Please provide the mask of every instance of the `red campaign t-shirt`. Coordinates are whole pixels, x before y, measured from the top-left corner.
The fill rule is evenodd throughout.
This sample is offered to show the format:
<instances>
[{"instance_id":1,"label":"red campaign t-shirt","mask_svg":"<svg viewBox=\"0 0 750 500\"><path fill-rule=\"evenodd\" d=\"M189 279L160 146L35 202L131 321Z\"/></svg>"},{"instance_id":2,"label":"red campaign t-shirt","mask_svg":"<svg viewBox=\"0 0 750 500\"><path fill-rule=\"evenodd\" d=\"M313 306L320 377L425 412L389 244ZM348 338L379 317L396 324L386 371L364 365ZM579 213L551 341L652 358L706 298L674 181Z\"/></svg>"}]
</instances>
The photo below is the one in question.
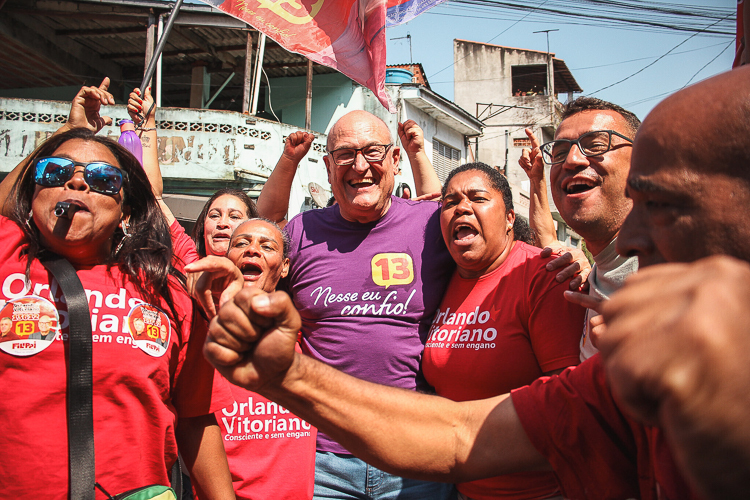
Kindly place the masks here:
<instances>
[{"instance_id":1,"label":"red campaign t-shirt","mask_svg":"<svg viewBox=\"0 0 750 500\"><path fill-rule=\"evenodd\" d=\"M677 468L663 433L659 428L643 426L623 414L614 399L608 386L600 356L596 355L575 368L567 370L558 376L540 379L529 386L513 391L511 395L515 409L528 436L535 447L550 462L565 497L571 499L601 499L682 500L699 498L689 487Z\"/></svg>"},{"instance_id":2,"label":"red campaign t-shirt","mask_svg":"<svg viewBox=\"0 0 750 500\"><path fill-rule=\"evenodd\" d=\"M207 324L194 313L191 301L175 281L170 285L179 321L174 321L167 303L145 304L133 285L115 268L99 265L79 268L77 273L88 296L93 333L93 402L96 480L112 494L151 484L169 484L169 471L178 456L174 430L178 418L210 414L232 404L231 392L224 382L214 384L214 370L201 355ZM23 338L0 343L0 421L4 422L0 442L0 491L7 498L68 498L68 447L66 431L67 308L58 285L38 261L32 262L30 284L25 282L26 261L20 254L26 240L17 225L5 217L0 217L0 233L5 241L0 247L0 316L12 315L14 332ZM35 328L44 315L58 333L53 341L33 340L29 332ZM152 335L149 339L134 341L130 333L134 318L141 318ZM163 326L169 335L166 349L154 341Z\"/></svg>"},{"instance_id":3,"label":"red campaign t-shirt","mask_svg":"<svg viewBox=\"0 0 750 500\"><path fill-rule=\"evenodd\" d=\"M221 430L237 500L273 499L278 500L309 500L313 497L317 429L277 404L260 395L232 385L232 393L235 399L235 405L215 413Z\"/></svg>"},{"instance_id":4,"label":"red campaign t-shirt","mask_svg":"<svg viewBox=\"0 0 750 500\"><path fill-rule=\"evenodd\" d=\"M233 405L216 412L216 419L220 427L235 491L238 500L249 499L300 500L312 498L314 485L315 453L317 430L282 407L251 391L229 384L235 401ZM176 220L170 227L176 261L183 266L199 259L194 242L185 233Z\"/></svg>"},{"instance_id":5,"label":"red campaign t-shirt","mask_svg":"<svg viewBox=\"0 0 750 500\"><path fill-rule=\"evenodd\" d=\"M170 231L173 247L173 264L180 272L184 272L184 266L188 264L196 261L200 258L194 242L185 232L183 228L176 219L170 227Z\"/></svg>"},{"instance_id":6,"label":"red campaign t-shirt","mask_svg":"<svg viewBox=\"0 0 750 500\"><path fill-rule=\"evenodd\" d=\"M455 272L430 329L423 357L423 369L426 379L435 389L438 395L459 401L483 399L507 393L516 388L527 385L547 372L579 364L579 344L585 310L565 300L563 294L569 284L555 281L556 273L547 271L545 266L549 259L540 258L541 250L517 241L501 266L478 279L463 279ZM458 485L459 491L471 498L480 500L498 498L526 499L551 497L558 489L553 476L548 472L529 472L502 476Z\"/></svg>"}]
</instances>

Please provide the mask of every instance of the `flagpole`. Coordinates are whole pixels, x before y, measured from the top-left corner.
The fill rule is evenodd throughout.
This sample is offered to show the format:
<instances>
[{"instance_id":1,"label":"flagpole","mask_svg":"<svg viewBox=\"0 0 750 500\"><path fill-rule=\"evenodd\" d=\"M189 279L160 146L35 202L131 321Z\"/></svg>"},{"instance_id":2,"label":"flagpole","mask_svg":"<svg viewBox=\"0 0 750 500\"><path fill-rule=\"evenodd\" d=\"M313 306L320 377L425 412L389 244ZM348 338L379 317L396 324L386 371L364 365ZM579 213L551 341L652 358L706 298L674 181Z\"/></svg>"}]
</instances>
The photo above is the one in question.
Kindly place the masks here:
<instances>
[{"instance_id":1,"label":"flagpole","mask_svg":"<svg viewBox=\"0 0 750 500\"><path fill-rule=\"evenodd\" d=\"M313 60L308 59L307 71L306 88L306 95L305 118L305 128L309 130L311 127L312 98L313 65Z\"/></svg>"},{"instance_id":2,"label":"flagpole","mask_svg":"<svg viewBox=\"0 0 750 500\"><path fill-rule=\"evenodd\" d=\"M148 87L153 76L158 61L162 53L168 37L183 2L183 0L177 0L174 5L169 17L162 36L160 38L157 46L150 61L140 87L142 90Z\"/></svg>"},{"instance_id":3,"label":"flagpole","mask_svg":"<svg viewBox=\"0 0 750 500\"><path fill-rule=\"evenodd\" d=\"M259 37L258 46L256 54L255 72L253 86L253 94L250 114L255 115L257 114L258 101L262 68L266 39L265 33L259 31Z\"/></svg>"},{"instance_id":4,"label":"flagpole","mask_svg":"<svg viewBox=\"0 0 750 500\"><path fill-rule=\"evenodd\" d=\"M247 114L250 108L251 92L252 66L252 51L253 43L251 31L247 31L246 55L245 58L245 68L243 84L243 98L242 113Z\"/></svg>"}]
</instances>

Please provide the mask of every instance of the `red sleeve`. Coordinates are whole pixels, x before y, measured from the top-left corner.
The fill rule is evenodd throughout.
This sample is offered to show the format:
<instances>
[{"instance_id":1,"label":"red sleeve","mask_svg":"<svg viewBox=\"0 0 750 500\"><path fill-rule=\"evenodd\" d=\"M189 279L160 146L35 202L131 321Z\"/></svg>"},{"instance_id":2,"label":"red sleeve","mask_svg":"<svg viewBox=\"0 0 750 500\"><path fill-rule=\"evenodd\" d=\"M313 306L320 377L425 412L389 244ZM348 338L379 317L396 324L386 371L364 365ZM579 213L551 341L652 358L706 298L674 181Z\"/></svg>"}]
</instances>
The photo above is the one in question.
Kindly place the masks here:
<instances>
[{"instance_id":1,"label":"red sleeve","mask_svg":"<svg viewBox=\"0 0 750 500\"><path fill-rule=\"evenodd\" d=\"M600 356L596 355L577 367L568 369L558 376L544 377L525 387L513 391L511 395L514 406L524 429L533 445L550 463L566 498L640 498L636 458L637 454L636 443L629 422L616 406L606 383Z\"/></svg>"},{"instance_id":2,"label":"red sleeve","mask_svg":"<svg viewBox=\"0 0 750 500\"><path fill-rule=\"evenodd\" d=\"M199 260L199 256L197 252L196 246L192 239L186 234L184 229L176 219L170 227L173 249L173 264L180 272L184 272L184 266L192 262Z\"/></svg>"},{"instance_id":3,"label":"red sleeve","mask_svg":"<svg viewBox=\"0 0 750 500\"><path fill-rule=\"evenodd\" d=\"M569 289L569 280L559 284L555 278L557 273L548 271L543 264L534 276L530 293L529 328L530 343L542 372L548 372L580 364L580 340L583 330L585 314L585 309L566 300L563 292Z\"/></svg>"},{"instance_id":4,"label":"red sleeve","mask_svg":"<svg viewBox=\"0 0 750 500\"><path fill-rule=\"evenodd\" d=\"M234 399L227 381L216 372L203 356L203 346L207 333L207 322L196 312L193 316L192 329L185 350L184 358L178 368L172 395L172 400L180 418L189 418L214 413L233 404Z\"/></svg>"}]
</instances>

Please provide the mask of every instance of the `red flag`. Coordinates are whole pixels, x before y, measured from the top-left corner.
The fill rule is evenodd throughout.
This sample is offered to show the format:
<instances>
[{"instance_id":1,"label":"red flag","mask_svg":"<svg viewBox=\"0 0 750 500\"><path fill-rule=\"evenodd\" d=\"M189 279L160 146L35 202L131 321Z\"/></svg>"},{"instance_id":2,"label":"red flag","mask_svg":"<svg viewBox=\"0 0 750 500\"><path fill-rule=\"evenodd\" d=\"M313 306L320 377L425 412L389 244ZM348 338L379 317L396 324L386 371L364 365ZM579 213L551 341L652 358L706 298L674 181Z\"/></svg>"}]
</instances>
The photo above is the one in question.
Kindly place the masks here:
<instances>
[{"instance_id":1,"label":"red flag","mask_svg":"<svg viewBox=\"0 0 750 500\"><path fill-rule=\"evenodd\" d=\"M386 0L201 0L247 23L262 32L288 50L305 56L317 63L331 67L373 91L384 106L392 112L396 112L385 89L386 40L385 36Z\"/></svg>"},{"instance_id":2,"label":"red flag","mask_svg":"<svg viewBox=\"0 0 750 500\"><path fill-rule=\"evenodd\" d=\"M732 66L733 69L742 65L743 53L746 49L746 44L744 36L744 0L738 0L737 5L736 34L736 54Z\"/></svg>"}]
</instances>

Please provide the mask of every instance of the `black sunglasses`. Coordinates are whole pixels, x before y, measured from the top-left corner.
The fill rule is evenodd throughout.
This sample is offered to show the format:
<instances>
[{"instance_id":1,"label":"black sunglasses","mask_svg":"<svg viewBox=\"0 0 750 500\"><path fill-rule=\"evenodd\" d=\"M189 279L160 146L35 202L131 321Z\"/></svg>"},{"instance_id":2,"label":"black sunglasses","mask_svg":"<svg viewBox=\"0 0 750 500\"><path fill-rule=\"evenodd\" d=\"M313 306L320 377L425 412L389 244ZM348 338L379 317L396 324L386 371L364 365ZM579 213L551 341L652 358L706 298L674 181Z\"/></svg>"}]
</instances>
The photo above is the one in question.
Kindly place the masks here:
<instances>
[{"instance_id":1,"label":"black sunglasses","mask_svg":"<svg viewBox=\"0 0 750 500\"><path fill-rule=\"evenodd\" d=\"M36 184L46 187L57 187L62 186L73 177L76 165L84 167L84 180L92 191L108 195L113 195L118 193L127 179L127 173L116 167L104 162L79 163L67 158L55 157L44 157L36 160L34 167L34 180Z\"/></svg>"}]
</instances>

